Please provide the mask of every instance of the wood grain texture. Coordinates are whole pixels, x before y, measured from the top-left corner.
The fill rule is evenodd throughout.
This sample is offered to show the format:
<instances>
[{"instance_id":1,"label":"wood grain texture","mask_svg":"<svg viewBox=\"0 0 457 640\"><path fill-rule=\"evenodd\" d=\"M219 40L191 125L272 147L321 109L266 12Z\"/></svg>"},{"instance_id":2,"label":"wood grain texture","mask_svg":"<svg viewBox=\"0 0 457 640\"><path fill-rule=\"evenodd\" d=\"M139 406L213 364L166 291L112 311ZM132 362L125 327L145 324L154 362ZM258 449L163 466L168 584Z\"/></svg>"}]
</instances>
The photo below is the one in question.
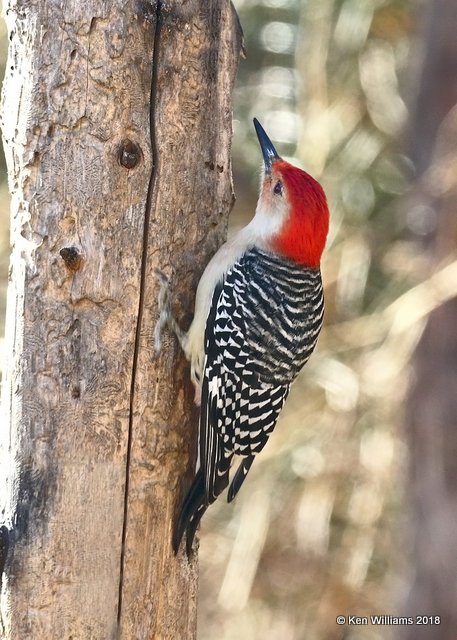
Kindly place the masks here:
<instances>
[{"instance_id":1,"label":"wood grain texture","mask_svg":"<svg viewBox=\"0 0 457 640\"><path fill-rule=\"evenodd\" d=\"M231 95L240 43L229 1L148 1L10 0L5 6L10 45L3 96L2 123L12 197L12 252L7 319L8 364L3 391L0 486L6 487L1 513L5 571L1 582L0 631L7 640L195 638L197 563L173 557L170 544L172 521L193 464L196 424L186 366L173 340L166 341L161 359L154 358L153 332L157 314L156 266L173 276L176 306L185 321L190 320L195 287L203 267L222 240L233 196L230 171ZM153 124L150 131L151 95Z\"/></svg>"},{"instance_id":2,"label":"wood grain texture","mask_svg":"<svg viewBox=\"0 0 457 640\"><path fill-rule=\"evenodd\" d=\"M157 283L154 273L157 266L171 276L176 311L186 326L191 319L195 289L204 266L220 244L225 231L227 212L232 206L230 151L231 129L231 95L239 48L231 5L227 2L202 3L195 0L184 3L178 0L163 4L158 66L156 112L155 116L158 157L155 197L150 224L151 250L146 264L145 305L141 330L133 418L121 619L123 637L142 638L193 638L195 609L188 606L188 601L196 602L196 581L187 579L197 568L195 559L189 564L185 555L180 555L176 564L170 544L171 527L195 464L197 414L189 410L193 397L188 368L183 362L174 339L165 342L158 369L152 365L154 357L151 330L157 319L156 303ZM145 621L151 621L150 609L153 602L164 614L153 619L150 635L145 634ZM154 570L156 563L162 563L162 572ZM170 259L170 245L178 249ZM178 585L182 585L180 598L176 597ZM181 366L175 366L177 356Z\"/></svg>"}]
</instances>

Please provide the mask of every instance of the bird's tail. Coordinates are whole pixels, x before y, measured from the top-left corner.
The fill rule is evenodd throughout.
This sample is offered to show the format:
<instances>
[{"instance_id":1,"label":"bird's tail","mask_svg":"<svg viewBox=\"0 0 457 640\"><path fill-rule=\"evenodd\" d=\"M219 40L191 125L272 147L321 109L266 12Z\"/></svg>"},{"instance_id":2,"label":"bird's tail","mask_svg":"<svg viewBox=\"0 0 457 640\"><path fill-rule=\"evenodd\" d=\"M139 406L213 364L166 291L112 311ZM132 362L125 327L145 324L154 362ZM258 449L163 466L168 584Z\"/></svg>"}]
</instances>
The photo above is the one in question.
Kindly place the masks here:
<instances>
[{"instance_id":1,"label":"bird's tail","mask_svg":"<svg viewBox=\"0 0 457 640\"><path fill-rule=\"evenodd\" d=\"M186 531L186 552L189 557L191 553L194 536L199 523L208 506L205 502L205 491L204 478L201 468L197 473L189 490L184 500L179 517L174 530L173 539L173 548L176 555L178 551L184 534Z\"/></svg>"},{"instance_id":2,"label":"bird's tail","mask_svg":"<svg viewBox=\"0 0 457 640\"><path fill-rule=\"evenodd\" d=\"M249 456L244 458L238 468L229 488L228 494L227 501L230 502L234 499L242 485L247 475L254 460L254 456Z\"/></svg>"}]
</instances>

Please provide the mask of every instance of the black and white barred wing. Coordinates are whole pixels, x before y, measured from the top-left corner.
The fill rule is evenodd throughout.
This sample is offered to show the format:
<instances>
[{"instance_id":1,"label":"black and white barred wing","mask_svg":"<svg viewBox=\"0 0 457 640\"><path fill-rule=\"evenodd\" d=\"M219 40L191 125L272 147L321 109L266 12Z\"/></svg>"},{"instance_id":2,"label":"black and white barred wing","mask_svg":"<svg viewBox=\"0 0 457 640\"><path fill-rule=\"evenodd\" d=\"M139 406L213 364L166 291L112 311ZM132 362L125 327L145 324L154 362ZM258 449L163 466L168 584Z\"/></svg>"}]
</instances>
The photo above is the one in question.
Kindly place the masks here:
<instances>
[{"instance_id":1,"label":"black and white barred wing","mask_svg":"<svg viewBox=\"0 0 457 640\"><path fill-rule=\"evenodd\" d=\"M206 357L202 390L202 409L200 429L200 460L205 482L205 498L210 504L228 484L230 464L234 453L240 455L243 459L230 488L228 499L232 500L242 483L257 453L262 449L274 427L288 393L290 384L308 358L315 345L322 321L323 299L319 273L289 264L257 249L252 249L229 270L223 283L215 291L207 324L205 339Z\"/></svg>"},{"instance_id":2,"label":"black and white barred wing","mask_svg":"<svg viewBox=\"0 0 457 640\"><path fill-rule=\"evenodd\" d=\"M250 249L228 272L224 280L215 290L206 326L205 341L205 358L201 402L199 462L197 473L184 501L174 534L173 545L178 550L183 534L187 532L187 551L190 555L195 531L204 512L228 484L230 465L234 454L239 454L242 461L234 477L228 493L229 502L236 495L257 453L262 449L275 425L293 380L314 349L322 322L323 296L319 270L305 269L257 249Z\"/></svg>"},{"instance_id":3,"label":"black and white barred wing","mask_svg":"<svg viewBox=\"0 0 457 640\"><path fill-rule=\"evenodd\" d=\"M234 453L242 456L243 460L233 481L229 495L229 501L235 496L257 453L262 449L275 425L288 392L288 386L283 385L279 386L261 382L256 374L254 366L246 347L245 335L230 317L219 318L213 336L208 337L209 347L206 362L202 390L200 433L200 460L205 479L205 492L208 503L212 503L228 484L230 466ZM222 293L218 308L225 317L229 302ZM217 353L212 352L213 342Z\"/></svg>"}]
</instances>

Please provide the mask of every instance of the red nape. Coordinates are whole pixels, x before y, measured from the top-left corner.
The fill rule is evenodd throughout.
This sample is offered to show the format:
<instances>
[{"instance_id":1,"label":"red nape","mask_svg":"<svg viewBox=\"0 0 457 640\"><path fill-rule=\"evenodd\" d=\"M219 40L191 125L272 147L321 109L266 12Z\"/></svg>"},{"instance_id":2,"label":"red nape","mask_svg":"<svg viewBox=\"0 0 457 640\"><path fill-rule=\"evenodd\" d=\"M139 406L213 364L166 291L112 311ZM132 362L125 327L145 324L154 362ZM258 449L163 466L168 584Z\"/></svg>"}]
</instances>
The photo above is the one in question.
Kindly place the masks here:
<instances>
[{"instance_id":1,"label":"red nape","mask_svg":"<svg viewBox=\"0 0 457 640\"><path fill-rule=\"evenodd\" d=\"M322 253L324 249L329 227L329 212L325 194L320 184L306 172L283 160L275 162L274 170L280 172L286 191L286 196L290 204L290 214L280 232L272 241L272 248L279 253L296 262L312 268L317 268L320 263Z\"/></svg>"}]
</instances>

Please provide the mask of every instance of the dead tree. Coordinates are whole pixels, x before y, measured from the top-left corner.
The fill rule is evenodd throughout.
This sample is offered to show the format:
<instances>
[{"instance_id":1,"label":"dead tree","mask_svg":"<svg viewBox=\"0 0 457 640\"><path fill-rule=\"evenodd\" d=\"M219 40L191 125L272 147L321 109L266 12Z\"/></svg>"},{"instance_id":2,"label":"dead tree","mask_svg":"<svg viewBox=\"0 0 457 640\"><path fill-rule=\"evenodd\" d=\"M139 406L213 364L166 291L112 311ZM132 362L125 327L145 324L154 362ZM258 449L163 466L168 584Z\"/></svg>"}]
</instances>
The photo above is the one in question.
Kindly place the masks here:
<instances>
[{"instance_id":1,"label":"dead tree","mask_svg":"<svg viewBox=\"0 0 457 640\"><path fill-rule=\"evenodd\" d=\"M90 639L186 639L195 637L197 561L173 556L170 544L172 522L193 467L196 419L186 365L171 338L157 360L154 354L153 331L157 316L157 267L173 277L175 301L184 322L191 317L194 289L204 265L222 241L233 197L230 166L231 95L240 47L240 36L230 0L154 0L66 2L59 0L7 0L5 10L9 36L9 53L3 97L3 132L12 198L12 254L8 298L6 343L8 361L3 393L1 484L4 494L0 523L1 615L0 630L8 640Z\"/></svg>"}]
</instances>

